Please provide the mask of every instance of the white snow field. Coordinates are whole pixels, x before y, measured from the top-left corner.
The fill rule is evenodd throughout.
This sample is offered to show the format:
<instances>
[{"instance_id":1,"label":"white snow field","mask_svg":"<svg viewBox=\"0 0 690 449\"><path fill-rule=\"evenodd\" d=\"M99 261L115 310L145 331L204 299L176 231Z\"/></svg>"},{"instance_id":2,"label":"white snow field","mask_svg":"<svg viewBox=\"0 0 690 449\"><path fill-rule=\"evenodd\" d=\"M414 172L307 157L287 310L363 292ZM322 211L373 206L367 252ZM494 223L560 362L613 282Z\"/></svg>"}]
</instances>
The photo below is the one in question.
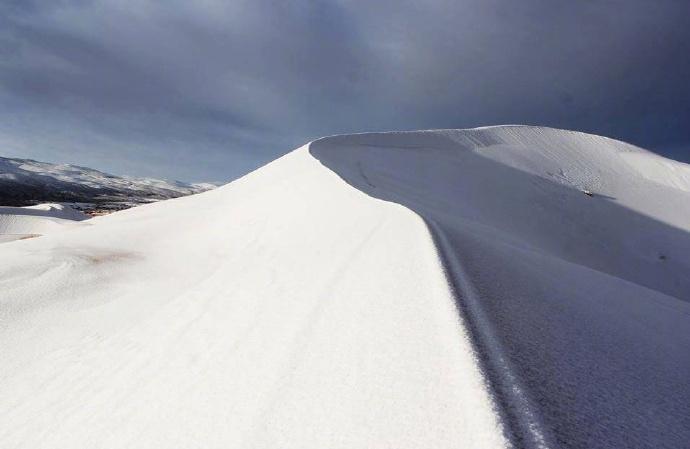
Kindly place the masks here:
<instances>
[{"instance_id":1,"label":"white snow field","mask_svg":"<svg viewBox=\"0 0 690 449\"><path fill-rule=\"evenodd\" d=\"M150 204L90 220L89 225L35 238L0 245L0 448L506 448L683 448L690 442L690 167L623 143L597 136L545 128L508 126L476 129L338 136L317 140L224 187L196 195Z\"/></svg>"},{"instance_id":2,"label":"white snow field","mask_svg":"<svg viewBox=\"0 0 690 449\"><path fill-rule=\"evenodd\" d=\"M49 203L34 206L20 207L10 207L0 206L0 243L34 237L76 226L82 225L81 221L86 220L88 216L66 205Z\"/></svg>"}]
</instances>

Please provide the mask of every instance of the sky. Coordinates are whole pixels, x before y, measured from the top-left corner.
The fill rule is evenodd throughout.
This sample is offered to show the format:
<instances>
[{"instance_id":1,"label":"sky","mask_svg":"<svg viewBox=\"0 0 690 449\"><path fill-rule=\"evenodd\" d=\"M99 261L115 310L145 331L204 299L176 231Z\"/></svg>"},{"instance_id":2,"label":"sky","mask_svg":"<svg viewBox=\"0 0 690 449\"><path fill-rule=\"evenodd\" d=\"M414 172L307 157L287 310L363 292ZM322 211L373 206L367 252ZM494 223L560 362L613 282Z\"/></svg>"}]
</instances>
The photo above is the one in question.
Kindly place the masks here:
<instances>
[{"instance_id":1,"label":"sky","mask_svg":"<svg viewBox=\"0 0 690 449\"><path fill-rule=\"evenodd\" d=\"M545 125L600 134L627 141L681 161L690 162L690 0L376 0L234 0L154 0L1 0L0 5L0 155L88 166L118 174L161 177L191 181L229 181L319 136L353 132L471 127L501 124Z\"/></svg>"}]
</instances>

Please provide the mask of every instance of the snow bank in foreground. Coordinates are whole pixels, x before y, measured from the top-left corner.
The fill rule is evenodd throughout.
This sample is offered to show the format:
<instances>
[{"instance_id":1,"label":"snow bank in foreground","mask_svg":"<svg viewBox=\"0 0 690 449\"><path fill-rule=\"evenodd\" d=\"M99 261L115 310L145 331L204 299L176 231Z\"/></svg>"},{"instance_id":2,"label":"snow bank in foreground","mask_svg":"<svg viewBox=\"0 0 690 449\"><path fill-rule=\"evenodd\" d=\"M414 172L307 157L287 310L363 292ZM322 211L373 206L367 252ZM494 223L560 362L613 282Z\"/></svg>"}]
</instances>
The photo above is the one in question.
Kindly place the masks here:
<instances>
[{"instance_id":1,"label":"snow bank in foreground","mask_svg":"<svg viewBox=\"0 0 690 449\"><path fill-rule=\"evenodd\" d=\"M0 249L0 344L3 349L0 389L0 446L4 448L178 447L343 448L492 448L497 447L678 448L690 441L690 276L690 199L685 167L625 144L600 137L544 128L497 127L477 129L332 137L312 143L227 186L200 195L161 202L89 220L90 226L5 245Z\"/></svg>"},{"instance_id":2,"label":"snow bank in foreground","mask_svg":"<svg viewBox=\"0 0 690 449\"><path fill-rule=\"evenodd\" d=\"M498 448L506 445L466 334L462 329L431 238L422 220L402 207L370 198L341 181L302 148L230 185L200 195L152 204L91 220L93 227L5 245L0 253L3 367L0 373L0 444L3 448L178 447L346 448L365 447L455 447Z\"/></svg>"}]
</instances>

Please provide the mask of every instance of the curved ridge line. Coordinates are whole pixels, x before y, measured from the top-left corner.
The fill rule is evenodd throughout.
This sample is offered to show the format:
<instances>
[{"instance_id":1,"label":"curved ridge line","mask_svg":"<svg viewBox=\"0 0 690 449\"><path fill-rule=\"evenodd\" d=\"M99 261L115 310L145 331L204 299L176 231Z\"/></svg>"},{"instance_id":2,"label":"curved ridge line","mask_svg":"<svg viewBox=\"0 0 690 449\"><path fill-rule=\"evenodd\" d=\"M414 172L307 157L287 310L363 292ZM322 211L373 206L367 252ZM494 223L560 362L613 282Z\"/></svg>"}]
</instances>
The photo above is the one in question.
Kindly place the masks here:
<instances>
[{"instance_id":1,"label":"curved ridge line","mask_svg":"<svg viewBox=\"0 0 690 449\"><path fill-rule=\"evenodd\" d=\"M434 241L460 316L470 337L472 345L477 354L479 365L488 383L507 437L514 447L529 449L548 449L553 446L550 442L552 438L541 421L534 405L527 395L525 388L514 374L510 362L505 355L482 306L479 296L448 240L446 233L435 221L424 218Z\"/></svg>"}]
</instances>

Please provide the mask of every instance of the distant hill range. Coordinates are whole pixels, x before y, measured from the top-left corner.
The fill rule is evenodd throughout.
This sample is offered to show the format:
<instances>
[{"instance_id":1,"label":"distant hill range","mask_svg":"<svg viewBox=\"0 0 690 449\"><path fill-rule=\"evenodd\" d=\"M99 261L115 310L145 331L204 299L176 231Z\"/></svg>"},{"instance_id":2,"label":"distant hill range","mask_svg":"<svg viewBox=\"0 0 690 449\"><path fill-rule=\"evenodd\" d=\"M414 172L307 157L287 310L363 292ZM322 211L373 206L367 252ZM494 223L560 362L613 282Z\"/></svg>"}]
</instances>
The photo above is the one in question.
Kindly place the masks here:
<instances>
[{"instance_id":1,"label":"distant hill range","mask_svg":"<svg viewBox=\"0 0 690 449\"><path fill-rule=\"evenodd\" d=\"M139 178L123 176L117 176L89 168L66 164L56 164L41 162L29 159L21 159L0 157L0 205L9 206L25 206L48 202L62 202L77 203L82 210L90 211L99 210L105 211L122 209L144 203L188 195L212 189L218 185L210 183L189 183L148 178Z\"/></svg>"}]
</instances>

